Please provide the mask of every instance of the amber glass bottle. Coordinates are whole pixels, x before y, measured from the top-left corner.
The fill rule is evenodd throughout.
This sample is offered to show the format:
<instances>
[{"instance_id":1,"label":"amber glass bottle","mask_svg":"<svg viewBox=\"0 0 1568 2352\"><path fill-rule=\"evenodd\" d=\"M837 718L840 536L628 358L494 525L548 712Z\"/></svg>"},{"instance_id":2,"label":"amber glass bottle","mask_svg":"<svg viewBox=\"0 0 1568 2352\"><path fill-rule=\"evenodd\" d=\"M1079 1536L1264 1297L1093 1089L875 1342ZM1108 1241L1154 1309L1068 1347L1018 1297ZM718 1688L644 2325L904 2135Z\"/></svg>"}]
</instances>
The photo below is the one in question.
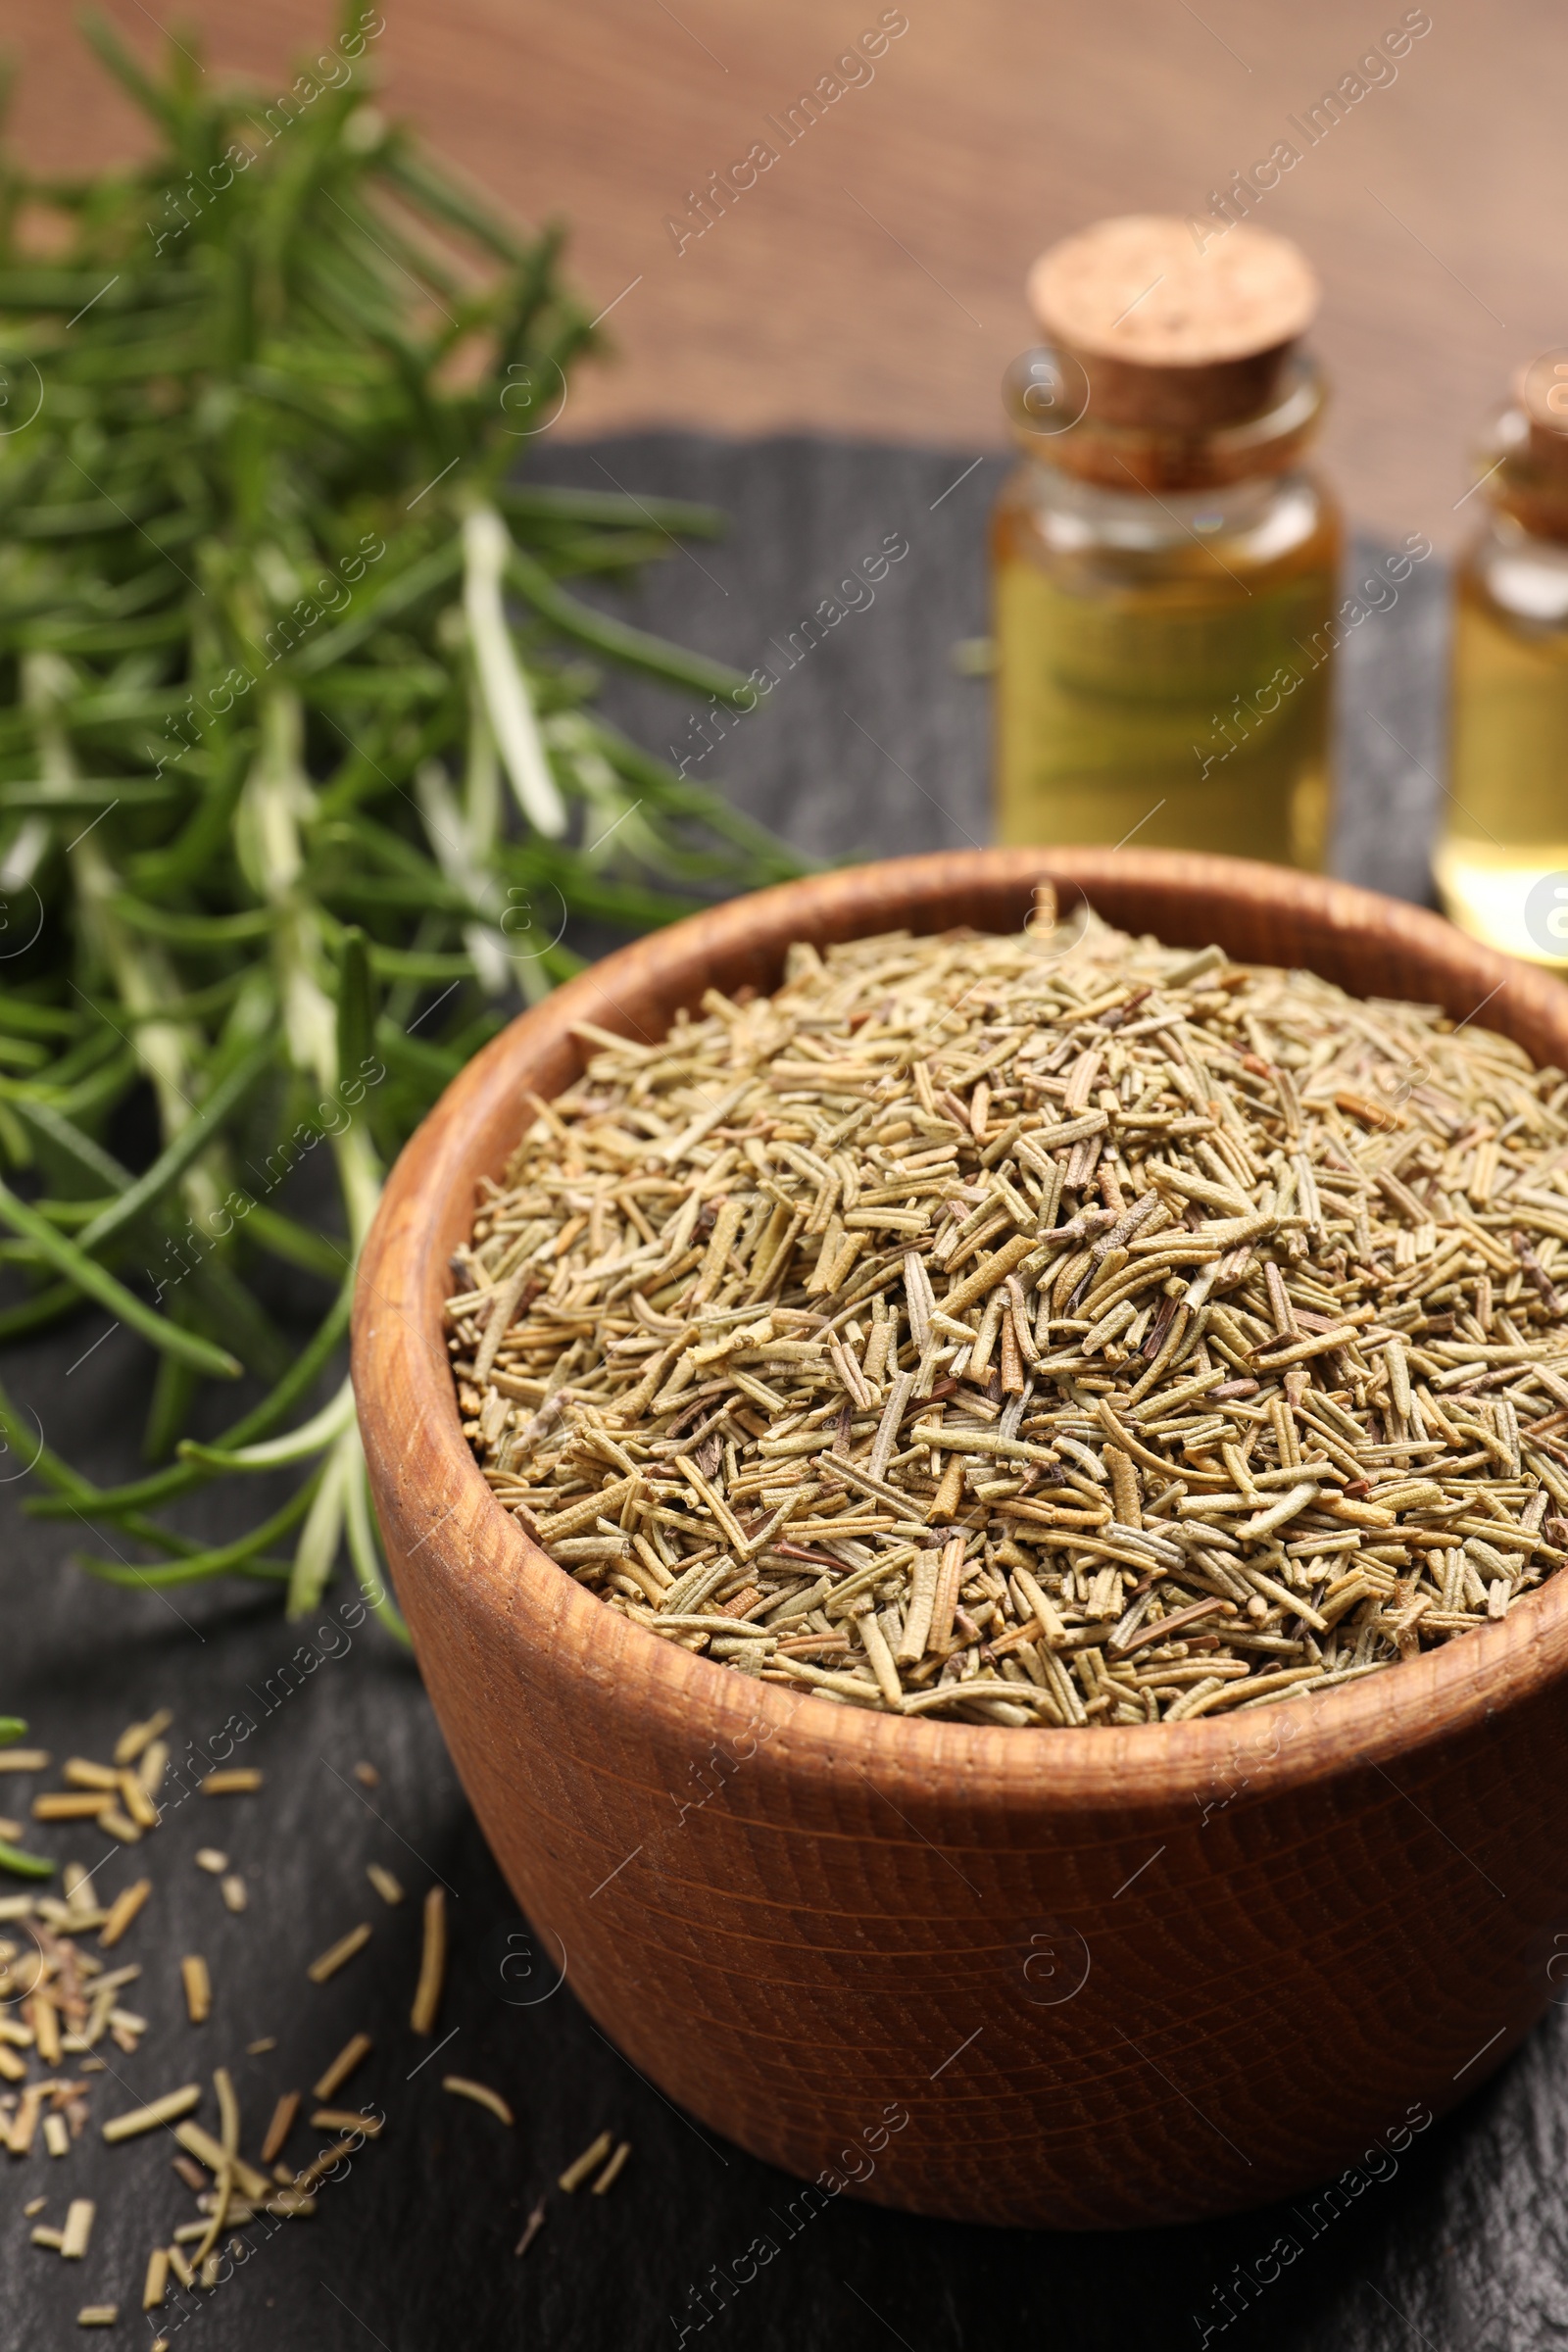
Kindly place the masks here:
<instances>
[{"instance_id":1,"label":"amber glass bottle","mask_svg":"<svg viewBox=\"0 0 1568 2352\"><path fill-rule=\"evenodd\" d=\"M1108 222L1047 253L1030 277L1031 302L1050 342L1013 365L1005 389L1020 461L1002 490L994 516L997 825L1004 843L1122 842L1226 852L1314 868L1323 862L1329 812L1330 621L1341 544L1339 513L1304 462L1324 405L1322 378L1298 342L1317 305L1316 281L1293 245L1243 223L1198 247L1187 222L1141 217Z\"/></svg>"},{"instance_id":2,"label":"amber glass bottle","mask_svg":"<svg viewBox=\"0 0 1568 2352\"><path fill-rule=\"evenodd\" d=\"M1477 457L1475 475L1487 512L1455 573L1450 778L1433 865L1444 904L1456 923L1489 944L1536 961L1568 964L1568 353L1548 353L1524 370Z\"/></svg>"}]
</instances>

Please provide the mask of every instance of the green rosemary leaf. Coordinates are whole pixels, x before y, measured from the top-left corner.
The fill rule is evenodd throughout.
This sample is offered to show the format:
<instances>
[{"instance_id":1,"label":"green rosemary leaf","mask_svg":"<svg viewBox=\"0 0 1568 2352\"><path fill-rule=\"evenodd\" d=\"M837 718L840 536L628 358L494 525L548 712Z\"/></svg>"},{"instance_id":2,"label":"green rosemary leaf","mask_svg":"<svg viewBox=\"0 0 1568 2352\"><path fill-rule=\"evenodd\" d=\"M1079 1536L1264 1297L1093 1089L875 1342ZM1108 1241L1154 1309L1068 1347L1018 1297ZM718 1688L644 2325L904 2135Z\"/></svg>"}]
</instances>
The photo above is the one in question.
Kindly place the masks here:
<instances>
[{"instance_id":1,"label":"green rosemary leaf","mask_svg":"<svg viewBox=\"0 0 1568 2352\"><path fill-rule=\"evenodd\" d=\"M188 1461L116 1489L98 1489L46 1449L33 1467L56 1488L55 1495L27 1497L23 1507L30 1517L55 1518L79 1515L77 1507L95 1517L115 1517L160 1504L202 1487L215 1473ZM231 1450L268 1435L310 1392L347 1334L352 1294L346 1284L315 1336L270 1395L213 1443L212 1451ZM0 1388L0 1433L23 1460L30 1460L39 1441Z\"/></svg>"},{"instance_id":2,"label":"green rosemary leaf","mask_svg":"<svg viewBox=\"0 0 1568 2352\"><path fill-rule=\"evenodd\" d=\"M79 1016L70 1011L32 1002L21 995L0 992L0 1029L31 1037L48 1038L74 1035L79 1027Z\"/></svg>"},{"instance_id":3,"label":"green rosemary leaf","mask_svg":"<svg viewBox=\"0 0 1568 2352\"><path fill-rule=\"evenodd\" d=\"M206 915L178 912L147 904L128 892L121 892L113 903L114 912L132 928L181 947L220 949L268 937L280 917L274 908L256 908L225 915Z\"/></svg>"},{"instance_id":4,"label":"green rosemary leaf","mask_svg":"<svg viewBox=\"0 0 1568 2352\"><path fill-rule=\"evenodd\" d=\"M400 618L454 580L461 567L461 550L455 543L439 548L411 564L376 595L365 600L355 615L299 655L293 664L296 676L312 678L344 662L391 621ZM364 681L368 692L370 680Z\"/></svg>"},{"instance_id":5,"label":"green rosemary leaf","mask_svg":"<svg viewBox=\"0 0 1568 2352\"><path fill-rule=\"evenodd\" d=\"M82 1292L157 1346L212 1377L238 1378L242 1367L235 1357L155 1312L23 1201L0 1181L0 1218L35 1246L41 1257L58 1268Z\"/></svg>"},{"instance_id":6,"label":"green rosemary leaf","mask_svg":"<svg viewBox=\"0 0 1568 2352\"><path fill-rule=\"evenodd\" d=\"M0 1310L0 1341L18 1339L43 1329L76 1309L80 1302L80 1294L74 1282L63 1282L49 1287L23 1303Z\"/></svg>"},{"instance_id":7,"label":"green rosemary leaf","mask_svg":"<svg viewBox=\"0 0 1568 2352\"><path fill-rule=\"evenodd\" d=\"M243 1102L275 1058L274 1040L260 1040L222 1080L145 1173L128 1186L118 1200L77 1236L77 1248L92 1253L161 1200L210 1145L211 1141Z\"/></svg>"},{"instance_id":8,"label":"green rosemary leaf","mask_svg":"<svg viewBox=\"0 0 1568 2352\"><path fill-rule=\"evenodd\" d=\"M0 1839L0 1869L15 1875L36 1879L45 1879L53 1876L56 1866L52 1861L17 1846L6 1840Z\"/></svg>"},{"instance_id":9,"label":"green rosemary leaf","mask_svg":"<svg viewBox=\"0 0 1568 2352\"><path fill-rule=\"evenodd\" d=\"M272 1257L329 1281L340 1281L352 1263L343 1242L318 1233L265 1202L253 1201L243 1216L244 1237Z\"/></svg>"},{"instance_id":10,"label":"green rosemary leaf","mask_svg":"<svg viewBox=\"0 0 1568 2352\"><path fill-rule=\"evenodd\" d=\"M76 1564L104 1581L125 1586L167 1590L235 1572L274 1582L291 1574L290 1568L259 1557L269 1544L306 1518L323 1475L317 1470L270 1519L229 1544L193 1552L173 1566L141 1568L122 1561L109 1561L95 1555L76 1555Z\"/></svg>"},{"instance_id":11,"label":"green rosemary leaf","mask_svg":"<svg viewBox=\"0 0 1568 2352\"><path fill-rule=\"evenodd\" d=\"M535 521L615 526L628 530L651 529L665 535L716 539L724 532L725 519L720 511L705 505L665 498L633 496L623 492L603 492L530 485L501 488L495 501L509 520L523 523Z\"/></svg>"},{"instance_id":12,"label":"green rosemary leaf","mask_svg":"<svg viewBox=\"0 0 1568 2352\"><path fill-rule=\"evenodd\" d=\"M537 560L515 548L508 565L507 578L552 628L629 667L713 697L727 706L744 710L756 705L756 691L742 673L698 655L687 654L647 633L595 611L564 593Z\"/></svg>"}]
</instances>

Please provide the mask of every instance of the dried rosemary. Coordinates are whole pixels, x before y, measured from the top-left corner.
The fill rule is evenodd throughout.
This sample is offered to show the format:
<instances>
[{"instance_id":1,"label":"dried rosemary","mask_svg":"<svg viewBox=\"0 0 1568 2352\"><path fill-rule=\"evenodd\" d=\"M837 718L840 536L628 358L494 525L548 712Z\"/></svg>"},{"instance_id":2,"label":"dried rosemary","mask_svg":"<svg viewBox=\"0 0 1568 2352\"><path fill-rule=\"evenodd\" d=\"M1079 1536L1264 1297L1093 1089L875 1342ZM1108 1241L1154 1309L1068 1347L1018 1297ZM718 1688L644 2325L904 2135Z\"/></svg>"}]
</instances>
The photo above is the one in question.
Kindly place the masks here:
<instances>
[{"instance_id":1,"label":"dried rosemary","mask_svg":"<svg viewBox=\"0 0 1568 2352\"><path fill-rule=\"evenodd\" d=\"M449 1340L466 1432L499 1499L569 1573L646 1630L741 1671L863 1707L1026 1727L1182 1721L1344 1685L1498 1617L1568 1557L1568 1319L1553 1275L1568 1230L1568 1082L1500 1036L1412 1004L1356 1000L1320 979L1063 923L1045 903L1021 937L890 935L829 950L797 945L773 998L707 996L655 1044L585 1026L586 1076L536 1116L455 1258Z\"/></svg>"},{"instance_id":2,"label":"dried rosemary","mask_svg":"<svg viewBox=\"0 0 1568 2352\"><path fill-rule=\"evenodd\" d=\"M67 2158L91 2122L95 2076L114 2074L105 2047L136 2056L149 2021L120 2003L123 1989L144 1974L140 1962L115 1966L103 1957L136 1923L153 1888L142 1877L109 1899L95 1890L96 1873L72 1860L63 1866L64 1896L31 1891L0 1896L0 2152L16 2158ZM359 2032L314 2083L311 2129L340 2134L301 2168L282 2157L303 2106L297 2088L277 2096L256 2166L240 2154L241 2114L231 2076L221 2064L212 2071L220 2131L212 2132L195 2116L205 2095L199 2080L177 2084L143 2104L99 2117L102 2141L113 2146L166 2130L178 2148L172 2169L197 2198L196 2217L146 2255L141 2308L163 2312L173 2286L212 2288L221 2275L218 2247L260 2221L308 2219L317 2211L316 2186L346 2157L380 2135L386 2119L376 2111L324 2105L370 2053L370 2037ZM133 1844L165 1819L171 1714L164 1709L121 1734L109 1764L74 1755L60 1767L66 1788L38 1793L30 1805L34 1819L88 1823ZM86 2198L70 2198L62 2227L42 2219L51 2200L45 2192L24 2205L34 2247L72 2261L86 2258L96 2207ZM176 1965L187 2020L194 2029L210 2022L213 1988L205 1959L185 1953ZM229 1909L244 1909L245 1881L228 1871L228 1854L201 1847L193 1860L219 1881ZM322 1983L364 1946L371 1931L362 1924L305 1972ZM238 1767L197 1784L206 1792L243 1793L261 1786L260 1773ZM30 1774L49 1767L46 1750L5 1750L8 1767ZM119 2305L87 2306L79 2324L111 2325ZM498 2092L468 2084L469 2092L500 2112L506 2106ZM245 2046L252 2057L274 2049L274 2036L261 2036ZM0 1735L14 1740L26 1726L8 1718ZM85 1943L96 1931L99 1953ZM63 1816L64 1802L82 1808Z\"/></svg>"}]
</instances>

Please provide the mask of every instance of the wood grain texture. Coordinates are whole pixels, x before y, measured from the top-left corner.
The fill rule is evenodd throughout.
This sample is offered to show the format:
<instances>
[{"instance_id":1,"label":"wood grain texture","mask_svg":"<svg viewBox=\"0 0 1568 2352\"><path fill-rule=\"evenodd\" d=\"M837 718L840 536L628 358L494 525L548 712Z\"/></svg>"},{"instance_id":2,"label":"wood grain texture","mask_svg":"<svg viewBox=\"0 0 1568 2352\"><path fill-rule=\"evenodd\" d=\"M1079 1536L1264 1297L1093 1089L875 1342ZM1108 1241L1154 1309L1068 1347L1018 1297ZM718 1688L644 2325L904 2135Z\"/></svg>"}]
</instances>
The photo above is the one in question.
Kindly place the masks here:
<instances>
[{"instance_id":1,"label":"wood grain texture","mask_svg":"<svg viewBox=\"0 0 1568 2352\"><path fill-rule=\"evenodd\" d=\"M749 433L790 425L969 446L1001 445L1001 370L1035 336L1022 296L1026 270L1045 245L1104 214L1206 212L1211 191L1288 139L1302 156L1255 214L1299 241L1327 286L1317 340L1338 391L1325 445L1354 515L1396 537L1414 527L1450 543L1475 517L1467 457L1480 418L1518 363L1564 339L1552 176L1560 136L1560 24L1547 0L1495 0L1489 8L1442 9L1385 84L1367 91L1315 145L1292 127L1404 13L1338 0L1293 11L1237 0L1120 0L1112 7L910 0L908 32L792 147L767 128L883 12L821 0L766 11L729 0L588 0L565 11L539 0L388 0L373 71L439 146L524 217L564 216L574 229L573 266L596 310L623 296L609 322L621 364L583 374L562 428L570 435L648 419ZM17 127L24 149L58 171L127 152L136 126L80 49L72 12L49 0L9 0L5 36L23 74ZM157 44L156 21L202 27L216 63L280 89L289 60L320 48L333 14L326 0L276 0L264 12L185 0L176 19L138 0L109 0L109 12L140 50ZM760 137L781 150L778 164L679 254L664 222Z\"/></svg>"},{"instance_id":2,"label":"wood grain texture","mask_svg":"<svg viewBox=\"0 0 1568 2352\"><path fill-rule=\"evenodd\" d=\"M1568 1586L1554 1582L1497 1625L1364 1683L1248 1720L1038 1735L858 1714L753 1682L662 1643L601 1605L532 1545L491 1496L462 1439L439 1317L449 1252L467 1228L477 1177L498 1172L522 1124L522 1090L557 1091L579 1069L572 1020L651 1036L707 985L773 984L790 939L832 940L893 927L1014 929L1044 875L1125 926L1260 960L1306 964L1352 988L1477 1009L1542 1058L1568 1063L1568 994L1413 908L1340 885L1225 859L1088 852L978 852L901 860L815 878L728 905L613 956L513 1024L455 1083L398 1163L365 1257L355 1319L355 1377L379 1516L433 1703L474 1808L520 1904L567 1952L578 1996L642 2072L706 2122L796 2174L838 2173L890 2110L907 2116L863 2185L871 2199L955 2219L1088 2230L1195 2219L1281 2197L1333 2172L1403 2114L1442 2112L1504 2058L1546 2003L1553 1935L1568 1927L1568 1867L1559 1786L1568 1758ZM718 1777L723 1804L694 1801Z\"/></svg>"}]
</instances>

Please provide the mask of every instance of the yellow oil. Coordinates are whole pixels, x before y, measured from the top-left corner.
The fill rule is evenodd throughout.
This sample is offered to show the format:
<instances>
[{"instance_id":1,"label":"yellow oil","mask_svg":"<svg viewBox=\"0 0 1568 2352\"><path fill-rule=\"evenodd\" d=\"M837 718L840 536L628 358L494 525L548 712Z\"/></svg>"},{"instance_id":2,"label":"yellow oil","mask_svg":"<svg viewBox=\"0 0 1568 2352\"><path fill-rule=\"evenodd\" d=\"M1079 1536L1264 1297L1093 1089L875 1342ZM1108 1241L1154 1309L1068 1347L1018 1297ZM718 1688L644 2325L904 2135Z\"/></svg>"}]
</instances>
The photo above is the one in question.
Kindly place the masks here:
<instances>
[{"instance_id":1,"label":"yellow oil","mask_svg":"<svg viewBox=\"0 0 1568 2352\"><path fill-rule=\"evenodd\" d=\"M1553 572L1562 581L1563 553L1552 549L1535 570L1537 610L1560 603L1564 614L1555 622L1511 611L1493 593L1524 560L1464 564L1457 577L1454 621L1451 776L1433 868L1446 909L1460 926L1489 945L1538 962L1568 964L1568 593L1551 594Z\"/></svg>"},{"instance_id":2,"label":"yellow oil","mask_svg":"<svg viewBox=\"0 0 1568 2352\"><path fill-rule=\"evenodd\" d=\"M1309 484L1276 490L1270 510L1236 529L1178 531L1148 548L1053 545L1022 494L1001 500L994 523L993 552L997 668L997 827L1003 844L1121 843L1219 852L1315 869L1323 865L1329 817L1330 615L1334 605L1341 537L1335 513Z\"/></svg>"}]
</instances>

